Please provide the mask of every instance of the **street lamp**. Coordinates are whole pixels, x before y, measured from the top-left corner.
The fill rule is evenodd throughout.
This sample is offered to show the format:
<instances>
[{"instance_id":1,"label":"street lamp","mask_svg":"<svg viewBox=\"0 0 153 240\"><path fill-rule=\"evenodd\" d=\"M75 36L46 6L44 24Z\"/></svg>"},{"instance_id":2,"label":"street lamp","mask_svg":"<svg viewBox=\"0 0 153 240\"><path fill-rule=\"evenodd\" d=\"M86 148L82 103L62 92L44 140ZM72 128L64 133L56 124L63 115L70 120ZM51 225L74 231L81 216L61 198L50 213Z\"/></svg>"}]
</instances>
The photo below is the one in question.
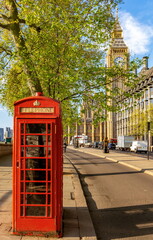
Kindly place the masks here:
<instances>
[{"instance_id":1,"label":"street lamp","mask_svg":"<svg viewBox=\"0 0 153 240\"><path fill-rule=\"evenodd\" d=\"M148 134L148 153L147 151L148 155L148 159L149 161L149 157L150 143L150 122L147 122L147 126Z\"/></svg>"}]
</instances>

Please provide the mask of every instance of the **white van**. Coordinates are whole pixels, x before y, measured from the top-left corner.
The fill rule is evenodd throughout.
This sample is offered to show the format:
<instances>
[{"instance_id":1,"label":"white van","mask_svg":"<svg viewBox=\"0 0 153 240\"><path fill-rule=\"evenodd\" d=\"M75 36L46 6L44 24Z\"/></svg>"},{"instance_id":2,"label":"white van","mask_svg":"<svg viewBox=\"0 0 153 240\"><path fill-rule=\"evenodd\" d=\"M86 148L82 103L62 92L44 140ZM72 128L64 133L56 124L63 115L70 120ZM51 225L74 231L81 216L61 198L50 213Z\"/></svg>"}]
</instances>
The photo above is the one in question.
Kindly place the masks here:
<instances>
[{"instance_id":1,"label":"white van","mask_svg":"<svg viewBox=\"0 0 153 240\"><path fill-rule=\"evenodd\" d=\"M132 144L131 148L130 146L130 151L137 152L147 152L148 149L146 148L148 148L147 143L147 141L133 141Z\"/></svg>"}]
</instances>

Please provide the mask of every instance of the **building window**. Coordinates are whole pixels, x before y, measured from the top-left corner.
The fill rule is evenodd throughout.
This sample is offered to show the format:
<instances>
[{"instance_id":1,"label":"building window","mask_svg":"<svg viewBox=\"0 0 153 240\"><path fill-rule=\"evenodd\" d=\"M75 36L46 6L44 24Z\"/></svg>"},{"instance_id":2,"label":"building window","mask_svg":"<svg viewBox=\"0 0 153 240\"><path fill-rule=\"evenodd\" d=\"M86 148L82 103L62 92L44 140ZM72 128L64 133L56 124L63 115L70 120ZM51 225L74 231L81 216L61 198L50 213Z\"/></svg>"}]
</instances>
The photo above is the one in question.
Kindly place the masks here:
<instances>
[{"instance_id":1,"label":"building window","mask_svg":"<svg viewBox=\"0 0 153 240\"><path fill-rule=\"evenodd\" d=\"M141 105L141 109L145 108L144 107L144 101L142 101L140 107Z\"/></svg>"},{"instance_id":2,"label":"building window","mask_svg":"<svg viewBox=\"0 0 153 240\"><path fill-rule=\"evenodd\" d=\"M146 89L145 92L145 99L148 100L148 89Z\"/></svg>"},{"instance_id":3,"label":"building window","mask_svg":"<svg viewBox=\"0 0 153 240\"><path fill-rule=\"evenodd\" d=\"M148 100L146 100L145 103L146 109L148 106Z\"/></svg>"},{"instance_id":4,"label":"building window","mask_svg":"<svg viewBox=\"0 0 153 240\"><path fill-rule=\"evenodd\" d=\"M87 112L87 118L91 118L91 109L88 109Z\"/></svg>"},{"instance_id":5,"label":"building window","mask_svg":"<svg viewBox=\"0 0 153 240\"><path fill-rule=\"evenodd\" d=\"M150 87L150 97L153 98L153 87Z\"/></svg>"},{"instance_id":6,"label":"building window","mask_svg":"<svg viewBox=\"0 0 153 240\"><path fill-rule=\"evenodd\" d=\"M133 101L133 98L130 98L130 102L132 105Z\"/></svg>"}]
</instances>

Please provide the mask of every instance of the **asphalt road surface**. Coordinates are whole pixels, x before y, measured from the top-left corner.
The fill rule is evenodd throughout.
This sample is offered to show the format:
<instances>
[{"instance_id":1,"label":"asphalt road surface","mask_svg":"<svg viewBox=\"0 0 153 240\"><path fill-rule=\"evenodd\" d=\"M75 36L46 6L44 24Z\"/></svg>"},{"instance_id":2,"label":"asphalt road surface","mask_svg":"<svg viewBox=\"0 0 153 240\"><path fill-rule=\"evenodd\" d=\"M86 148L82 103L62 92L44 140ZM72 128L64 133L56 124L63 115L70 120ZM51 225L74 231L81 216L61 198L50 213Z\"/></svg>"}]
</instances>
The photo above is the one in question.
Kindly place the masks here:
<instances>
[{"instance_id":1,"label":"asphalt road surface","mask_svg":"<svg viewBox=\"0 0 153 240\"><path fill-rule=\"evenodd\" d=\"M122 165L110 161L106 159L73 150L67 149L66 155L71 161L73 163L79 174L82 185L89 209L93 222L98 240L122 240L120 239L128 240L149 240L153 239L153 176L150 176L142 172L137 171Z\"/></svg>"}]
</instances>

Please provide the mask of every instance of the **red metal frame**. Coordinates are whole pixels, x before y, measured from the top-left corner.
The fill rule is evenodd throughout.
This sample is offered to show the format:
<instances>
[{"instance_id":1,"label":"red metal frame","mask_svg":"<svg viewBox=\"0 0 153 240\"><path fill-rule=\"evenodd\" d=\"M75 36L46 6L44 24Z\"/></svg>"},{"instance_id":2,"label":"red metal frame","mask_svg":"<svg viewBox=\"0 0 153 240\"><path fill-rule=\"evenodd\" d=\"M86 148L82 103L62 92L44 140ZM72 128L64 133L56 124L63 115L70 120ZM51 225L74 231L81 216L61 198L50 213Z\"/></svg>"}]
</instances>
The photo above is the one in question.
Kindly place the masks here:
<instances>
[{"instance_id":1,"label":"red metal frame","mask_svg":"<svg viewBox=\"0 0 153 240\"><path fill-rule=\"evenodd\" d=\"M30 235L61 236L62 232L62 198L63 193L62 183L63 185L62 168L63 157L62 154L62 126L61 121L60 106L59 102L52 99L41 96L31 97L23 99L15 103L14 130L13 170L13 234ZM52 108L51 114L47 112L49 108ZM37 107L33 104L37 102ZM25 109L22 113L21 109Z\"/></svg>"}]
</instances>

